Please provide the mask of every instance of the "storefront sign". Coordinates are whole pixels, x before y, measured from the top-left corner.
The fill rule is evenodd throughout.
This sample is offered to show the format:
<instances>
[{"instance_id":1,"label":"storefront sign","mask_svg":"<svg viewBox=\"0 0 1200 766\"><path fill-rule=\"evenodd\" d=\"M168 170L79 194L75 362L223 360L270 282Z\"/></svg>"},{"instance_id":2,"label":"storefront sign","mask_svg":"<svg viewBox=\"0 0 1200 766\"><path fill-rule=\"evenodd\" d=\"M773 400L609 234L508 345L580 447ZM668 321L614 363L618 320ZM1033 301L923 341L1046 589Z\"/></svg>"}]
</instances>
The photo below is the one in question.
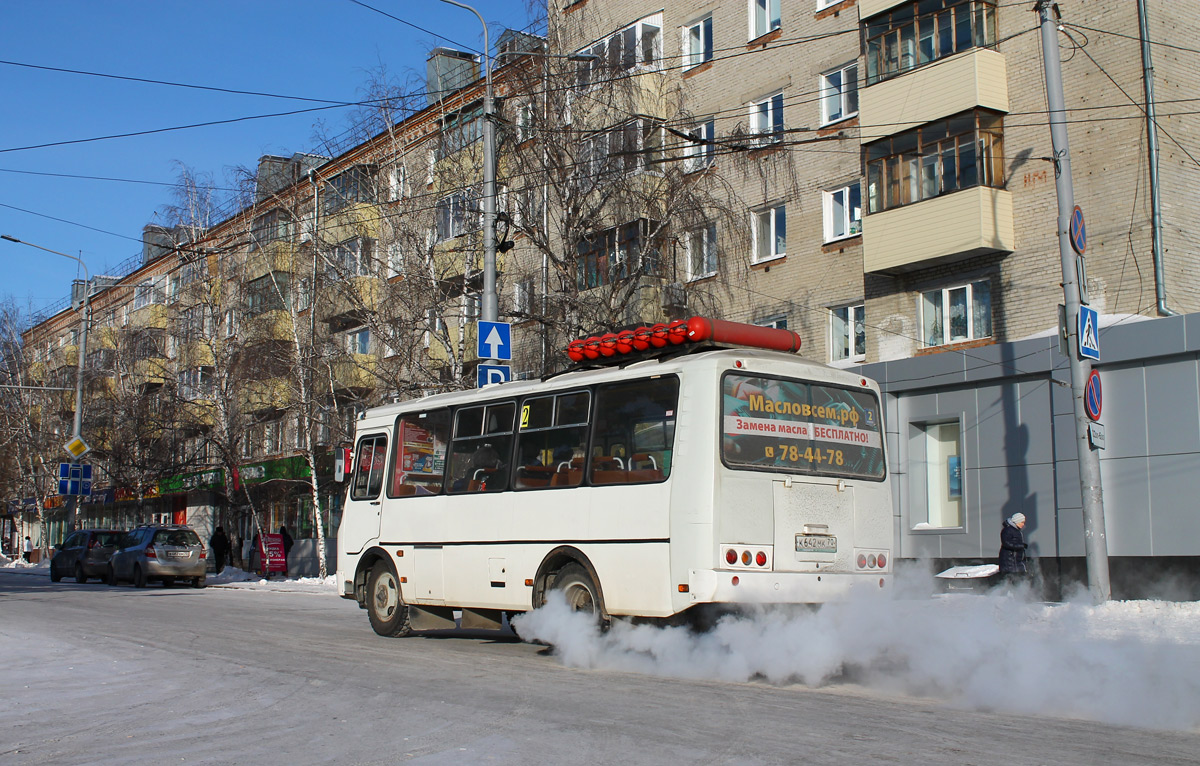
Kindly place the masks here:
<instances>
[{"instance_id":1,"label":"storefront sign","mask_svg":"<svg viewBox=\"0 0 1200 766\"><path fill-rule=\"evenodd\" d=\"M245 484L255 484L273 480L301 480L309 478L311 474L306 461L301 455L292 457L246 465L239 468L240 481Z\"/></svg>"},{"instance_id":2,"label":"storefront sign","mask_svg":"<svg viewBox=\"0 0 1200 766\"><path fill-rule=\"evenodd\" d=\"M268 575L275 572L287 574L287 564L282 535L278 534L265 534L260 537L260 549L261 573Z\"/></svg>"},{"instance_id":3,"label":"storefront sign","mask_svg":"<svg viewBox=\"0 0 1200 766\"><path fill-rule=\"evenodd\" d=\"M169 477L158 482L157 491L159 495L175 494L195 490L213 489L223 487L225 483L223 469L216 468L210 470Z\"/></svg>"}]
</instances>

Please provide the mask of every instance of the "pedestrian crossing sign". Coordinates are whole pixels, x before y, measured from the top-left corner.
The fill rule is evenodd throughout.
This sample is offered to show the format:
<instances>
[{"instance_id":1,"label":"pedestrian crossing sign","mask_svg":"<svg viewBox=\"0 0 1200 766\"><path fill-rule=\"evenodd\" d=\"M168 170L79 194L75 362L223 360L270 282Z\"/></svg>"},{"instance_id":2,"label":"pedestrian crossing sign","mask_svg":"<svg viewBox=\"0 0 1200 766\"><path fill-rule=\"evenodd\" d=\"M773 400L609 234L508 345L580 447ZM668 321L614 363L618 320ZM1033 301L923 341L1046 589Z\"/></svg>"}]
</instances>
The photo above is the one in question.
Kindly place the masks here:
<instances>
[{"instance_id":1,"label":"pedestrian crossing sign","mask_svg":"<svg viewBox=\"0 0 1200 766\"><path fill-rule=\"evenodd\" d=\"M1078 341L1079 357L1099 361L1100 357L1099 340L1099 325L1098 312L1094 309L1081 305L1078 315Z\"/></svg>"}]
</instances>

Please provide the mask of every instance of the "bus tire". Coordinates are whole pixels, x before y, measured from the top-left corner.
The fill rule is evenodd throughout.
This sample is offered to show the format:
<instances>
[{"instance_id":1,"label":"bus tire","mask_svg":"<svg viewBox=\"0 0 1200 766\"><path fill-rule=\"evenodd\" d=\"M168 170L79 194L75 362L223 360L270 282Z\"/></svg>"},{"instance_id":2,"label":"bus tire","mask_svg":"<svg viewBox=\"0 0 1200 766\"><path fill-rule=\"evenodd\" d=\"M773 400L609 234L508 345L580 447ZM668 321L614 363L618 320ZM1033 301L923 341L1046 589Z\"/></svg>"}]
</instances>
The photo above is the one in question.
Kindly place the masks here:
<instances>
[{"instance_id":1,"label":"bus tire","mask_svg":"<svg viewBox=\"0 0 1200 766\"><path fill-rule=\"evenodd\" d=\"M402 637L411 634L410 616L408 606L403 603L397 576L388 563L384 561L377 561L369 575L366 599L370 622L375 632L383 637Z\"/></svg>"},{"instance_id":2,"label":"bus tire","mask_svg":"<svg viewBox=\"0 0 1200 766\"><path fill-rule=\"evenodd\" d=\"M564 566L558 573L554 580L553 589L562 592L571 610L589 613L599 620L604 620L602 604L598 588L586 570L580 564L572 563Z\"/></svg>"}]
</instances>

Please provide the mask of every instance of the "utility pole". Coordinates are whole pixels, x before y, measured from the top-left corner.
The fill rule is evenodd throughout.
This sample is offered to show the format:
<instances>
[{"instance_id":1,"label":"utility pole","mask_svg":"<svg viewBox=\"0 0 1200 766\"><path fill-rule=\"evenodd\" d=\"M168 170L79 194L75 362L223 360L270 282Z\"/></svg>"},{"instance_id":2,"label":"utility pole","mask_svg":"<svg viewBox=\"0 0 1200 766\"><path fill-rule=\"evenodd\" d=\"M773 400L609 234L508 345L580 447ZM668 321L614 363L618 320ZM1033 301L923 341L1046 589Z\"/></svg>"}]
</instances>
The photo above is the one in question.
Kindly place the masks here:
<instances>
[{"instance_id":1,"label":"utility pole","mask_svg":"<svg viewBox=\"0 0 1200 766\"><path fill-rule=\"evenodd\" d=\"M1057 229L1065 304L1068 339L1078 334L1078 319L1085 285L1080 284L1082 262L1073 250L1071 240L1071 219L1075 210L1058 39L1057 4L1051 0L1037 0L1036 9L1039 14L1043 58L1054 161L1058 207ZM1084 403L1084 387L1092 368L1091 363L1079 354L1078 338L1067 343L1082 505L1089 590L1097 604L1107 601L1111 594L1099 457L1089 441L1089 424Z\"/></svg>"},{"instance_id":2,"label":"utility pole","mask_svg":"<svg viewBox=\"0 0 1200 766\"><path fill-rule=\"evenodd\" d=\"M481 302L481 320L496 323L499 319L496 285L496 244L495 237L496 215L496 145L494 115L494 102L490 56L490 45L487 23L475 8L455 0L441 0L447 3L470 11L476 15L483 27L484 47L482 55L485 77L485 91L483 107L483 228L484 261L483 270L483 292Z\"/></svg>"}]
</instances>

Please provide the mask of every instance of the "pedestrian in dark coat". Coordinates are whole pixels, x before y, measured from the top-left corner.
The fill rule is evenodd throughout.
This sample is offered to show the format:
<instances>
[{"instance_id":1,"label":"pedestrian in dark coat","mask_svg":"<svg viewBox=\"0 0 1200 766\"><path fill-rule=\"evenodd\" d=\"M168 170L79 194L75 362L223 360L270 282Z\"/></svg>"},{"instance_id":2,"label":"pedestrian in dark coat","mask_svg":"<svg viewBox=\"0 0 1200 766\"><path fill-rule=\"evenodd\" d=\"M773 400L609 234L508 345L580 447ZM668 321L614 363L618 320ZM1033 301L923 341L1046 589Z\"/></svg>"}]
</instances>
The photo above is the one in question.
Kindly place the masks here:
<instances>
[{"instance_id":1,"label":"pedestrian in dark coat","mask_svg":"<svg viewBox=\"0 0 1200 766\"><path fill-rule=\"evenodd\" d=\"M281 537L284 550L284 571L285 577L288 573L288 557L295 542L286 529L286 527L281 525L279 532Z\"/></svg>"},{"instance_id":2,"label":"pedestrian in dark coat","mask_svg":"<svg viewBox=\"0 0 1200 766\"><path fill-rule=\"evenodd\" d=\"M223 527L218 525L210 539L210 545L214 559L214 570L218 575L223 571L230 547L230 542L223 529Z\"/></svg>"},{"instance_id":3,"label":"pedestrian in dark coat","mask_svg":"<svg viewBox=\"0 0 1200 766\"><path fill-rule=\"evenodd\" d=\"M1002 575L1023 575L1027 573L1026 560L1026 553L1027 545L1024 540L1022 531L1026 521L1024 514L1018 512L1004 522L1001 534L1001 548L999 554L999 570Z\"/></svg>"}]
</instances>

